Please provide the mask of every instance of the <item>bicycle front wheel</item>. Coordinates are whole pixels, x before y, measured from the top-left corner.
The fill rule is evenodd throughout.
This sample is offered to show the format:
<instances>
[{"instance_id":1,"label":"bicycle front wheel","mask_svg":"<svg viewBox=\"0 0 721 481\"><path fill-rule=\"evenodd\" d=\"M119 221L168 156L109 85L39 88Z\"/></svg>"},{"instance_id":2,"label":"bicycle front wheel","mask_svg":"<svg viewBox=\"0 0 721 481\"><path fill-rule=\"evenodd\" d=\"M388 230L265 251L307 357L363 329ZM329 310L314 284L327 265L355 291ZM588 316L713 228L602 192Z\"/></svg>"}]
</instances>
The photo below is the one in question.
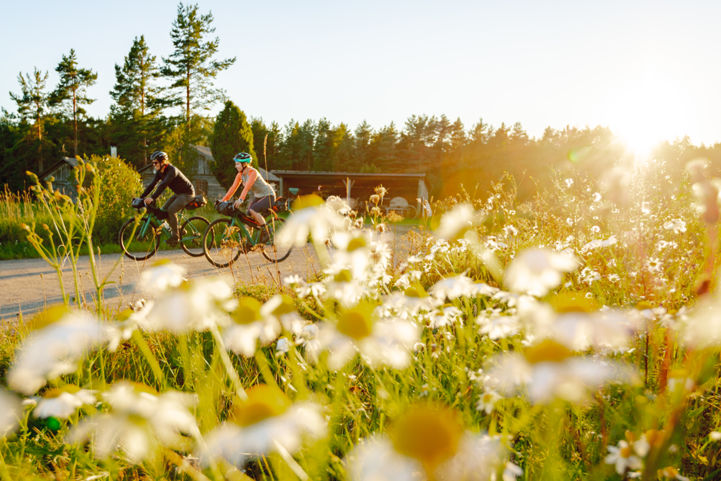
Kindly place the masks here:
<instances>
[{"instance_id":1,"label":"bicycle front wheel","mask_svg":"<svg viewBox=\"0 0 721 481\"><path fill-rule=\"evenodd\" d=\"M285 260L290 254L292 247L280 248L275 242L275 233L283 226L284 219L280 218L276 218L268 221L267 224L270 235L270 242L262 246L262 255L268 260L272 262L279 262Z\"/></svg>"},{"instance_id":2,"label":"bicycle front wheel","mask_svg":"<svg viewBox=\"0 0 721 481\"><path fill-rule=\"evenodd\" d=\"M227 218L220 218L210 223L205 231L203 238L203 250L206 257L210 263L217 267L223 268L231 265L244 251L245 241L238 226L231 225L231 219Z\"/></svg>"},{"instance_id":3,"label":"bicycle front wheel","mask_svg":"<svg viewBox=\"0 0 721 481\"><path fill-rule=\"evenodd\" d=\"M198 216L194 216L185 221L181 229L181 247L189 256L198 257L204 255L203 242L203 236L209 224L209 221L203 217Z\"/></svg>"},{"instance_id":4,"label":"bicycle front wheel","mask_svg":"<svg viewBox=\"0 0 721 481\"><path fill-rule=\"evenodd\" d=\"M134 218L128 220L121 228L119 232L119 242L124 253L128 257L134 260L140 261L150 258L155 254L159 247L160 238L157 234L157 226L145 216L138 221Z\"/></svg>"}]
</instances>

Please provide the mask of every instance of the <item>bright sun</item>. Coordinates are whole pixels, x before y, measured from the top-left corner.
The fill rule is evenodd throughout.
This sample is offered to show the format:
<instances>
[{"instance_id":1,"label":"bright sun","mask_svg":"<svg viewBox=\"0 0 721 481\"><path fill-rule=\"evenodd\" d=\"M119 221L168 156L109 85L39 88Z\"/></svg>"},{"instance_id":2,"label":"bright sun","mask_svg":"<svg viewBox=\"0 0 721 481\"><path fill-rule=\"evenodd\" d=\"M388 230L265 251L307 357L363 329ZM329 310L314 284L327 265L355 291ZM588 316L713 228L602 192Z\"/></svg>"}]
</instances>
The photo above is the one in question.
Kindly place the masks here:
<instances>
[{"instance_id":1,"label":"bright sun","mask_svg":"<svg viewBox=\"0 0 721 481\"><path fill-rule=\"evenodd\" d=\"M607 104L609 125L614 134L622 141L632 155L636 164L641 165L649 161L655 147L665 140L674 140L683 129L685 106L683 102L685 95L679 95L678 85L674 85L673 79L659 75L646 74L639 76L630 76L631 83L625 83L611 95Z\"/></svg>"}]
</instances>

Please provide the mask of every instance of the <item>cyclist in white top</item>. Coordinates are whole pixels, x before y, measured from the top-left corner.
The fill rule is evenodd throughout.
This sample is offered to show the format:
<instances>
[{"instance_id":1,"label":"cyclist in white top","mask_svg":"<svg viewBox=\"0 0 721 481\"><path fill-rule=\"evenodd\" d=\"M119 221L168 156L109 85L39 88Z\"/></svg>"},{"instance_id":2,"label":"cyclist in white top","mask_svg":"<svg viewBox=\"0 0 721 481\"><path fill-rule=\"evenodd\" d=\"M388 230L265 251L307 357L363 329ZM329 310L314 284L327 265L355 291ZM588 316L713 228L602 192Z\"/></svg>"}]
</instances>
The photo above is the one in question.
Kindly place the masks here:
<instances>
[{"instance_id":1,"label":"cyclist in white top","mask_svg":"<svg viewBox=\"0 0 721 481\"><path fill-rule=\"evenodd\" d=\"M253 200L248 209L248 214L260 225L264 227L266 223L263 214L269 210L275 201L276 195L274 190L251 164L252 158L248 153L240 152L234 158L236 170L238 171L233 183L222 199L223 202L230 200L240 185L243 184L243 189L234 204L235 209L239 209L249 193L253 193ZM261 228L261 233L260 242L264 243L268 241L269 235L266 228Z\"/></svg>"}]
</instances>

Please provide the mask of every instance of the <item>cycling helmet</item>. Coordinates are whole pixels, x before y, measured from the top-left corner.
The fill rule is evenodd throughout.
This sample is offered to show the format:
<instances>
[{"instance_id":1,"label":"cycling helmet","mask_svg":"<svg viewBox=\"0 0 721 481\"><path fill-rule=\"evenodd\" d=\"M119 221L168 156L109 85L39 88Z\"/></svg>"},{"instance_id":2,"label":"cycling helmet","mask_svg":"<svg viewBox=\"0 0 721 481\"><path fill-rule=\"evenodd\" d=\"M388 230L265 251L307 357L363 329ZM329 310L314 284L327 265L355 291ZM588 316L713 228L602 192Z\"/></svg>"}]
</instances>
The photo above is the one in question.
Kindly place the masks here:
<instances>
[{"instance_id":1,"label":"cycling helmet","mask_svg":"<svg viewBox=\"0 0 721 481\"><path fill-rule=\"evenodd\" d=\"M167 161L168 159L168 154L163 151L156 151L151 154L150 159L152 161L158 161L162 163Z\"/></svg>"},{"instance_id":2,"label":"cycling helmet","mask_svg":"<svg viewBox=\"0 0 721 481\"><path fill-rule=\"evenodd\" d=\"M249 163L253 160L252 159L251 155L245 152L240 152L234 156L234 161L237 163Z\"/></svg>"}]
</instances>

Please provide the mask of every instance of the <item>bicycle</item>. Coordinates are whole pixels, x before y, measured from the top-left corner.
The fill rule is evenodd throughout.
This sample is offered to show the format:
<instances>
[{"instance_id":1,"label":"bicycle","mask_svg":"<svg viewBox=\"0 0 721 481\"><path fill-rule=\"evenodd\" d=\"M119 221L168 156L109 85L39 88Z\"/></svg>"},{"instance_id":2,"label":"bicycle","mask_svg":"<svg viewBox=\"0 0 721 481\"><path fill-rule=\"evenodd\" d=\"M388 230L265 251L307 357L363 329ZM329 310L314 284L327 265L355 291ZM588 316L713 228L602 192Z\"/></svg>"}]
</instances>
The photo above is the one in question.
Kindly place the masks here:
<instances>
[{"instance_id":1,"label":"bicycle","mask_svg":"<svg viewBox=\"0 0 721 481\"><path fill-rule=\"evenodd\" d=\"M275 232L282 226L284 219L278 215L288 208L285 199L279 197L270 209L270 212L265 219L269 234L269 241L264 244L259 243L261 225L256 222L250 215L234 209L231 202L221 202L215 205L219 213L229 216L217 219L210 223L203 236L203 250L207 259L212 265L222 268L232 265L240 255L255 249L259 249L262 255L271 262L279 262L285 260L290 254L292 247L281 248L274 244Z\"/></svg>"},{"instance_id":2,"label":"bicycle","mask_svg":"<svg viewBox=\"0 0 721 481\"><path fill-rule=\"evenodd\" d=\"M172 235L169 224L164 220L168 216L163 210L152 205L145 206L143 199L134 198L130 205L140 213L144 208L147 212L142 217L137 215L125 222L119 232L119 242L124 253L128 257L135 260L145 260L153 256L159 248L161 239L169 239ZM180 245L187 254L193 257L198 257L204 254L202 241L204 233L209 224L208 220L201 216L192 216L183 222L183 216L181 211L178 222L182 222L180 229ZM203 206L207 203L204 196L200 195L193 198L184 209L193 210Z\"/></svg>"}]
</instances>

